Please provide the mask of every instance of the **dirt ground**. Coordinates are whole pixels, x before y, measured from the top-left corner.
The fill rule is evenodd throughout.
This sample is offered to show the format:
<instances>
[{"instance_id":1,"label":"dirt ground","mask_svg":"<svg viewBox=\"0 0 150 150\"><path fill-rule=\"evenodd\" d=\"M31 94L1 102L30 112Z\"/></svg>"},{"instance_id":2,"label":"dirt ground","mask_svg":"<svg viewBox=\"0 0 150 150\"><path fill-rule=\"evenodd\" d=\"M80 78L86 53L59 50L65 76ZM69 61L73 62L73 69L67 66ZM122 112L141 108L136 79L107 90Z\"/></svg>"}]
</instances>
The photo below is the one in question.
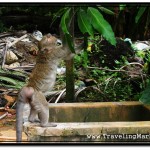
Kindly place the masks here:
<instances>
[{"instance_id":1,"label":"dirt ground","mask_svg":"<svg viewBox=\"0 0 150 150\"><path fill-rule=\"evenodd\" d=\"M16 131L15 129L16 121L15 117L16 119L16 115L14 115L10 117L7 116L0 120L0 143L11 142L15 142L16 140ZM23 141L27 141L27 137L23 132ZM4 112L0 112L0 115L4 114Z\"/></svg>"}]
</instances>

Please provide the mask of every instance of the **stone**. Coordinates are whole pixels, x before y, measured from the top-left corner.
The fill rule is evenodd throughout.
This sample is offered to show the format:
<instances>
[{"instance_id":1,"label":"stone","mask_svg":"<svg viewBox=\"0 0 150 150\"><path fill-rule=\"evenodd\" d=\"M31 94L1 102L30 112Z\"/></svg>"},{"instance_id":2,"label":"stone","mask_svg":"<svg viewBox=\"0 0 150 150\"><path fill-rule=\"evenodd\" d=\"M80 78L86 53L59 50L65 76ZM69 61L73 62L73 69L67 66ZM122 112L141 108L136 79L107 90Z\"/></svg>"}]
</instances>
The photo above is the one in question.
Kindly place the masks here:
<instances>
[{"instance_id":1,"label":"stone","mask_svg":"<svg viewBox=\"0 0 150 150\"><path fill-rule=\"evenodd\" d=\"M18 59L18 57L11 51L7 51L6 56L6 64L8 65L17 61Z\"/></svg>"},{"instance_id":2,"label":"stone","mask_svg":"<svg viewBox=\"0 0 150 150\"><path fill-rule=\"evenodd\" d=\"M98 102L96 103L66 103L50 104L49 109L50 107L50 122L57 124L57 127L44 127L46 128L40 127L40 123L30 123L28 122L24 123L24 131L28 137L28 141L33 142L74 142L99 142L97 143L106 142L129 142L146 141L150 142L150 106L143 105L139 102Z\"/></svg>"},{"instance_id":3,"label":"stone","mask_svg":"<svg viewBox=\"0 0 150 150\"><path fill-rule=\"evenodd\" d=\"M43 128L38 125L40 124L34 124L27 122L24 125L24 131L28 137L29 141L37 141L37 139L42 142L46 141L53 142L65 142L67 138L68 142L71 142L75 141L77 142L92 141L96 141L100 142L105 141L118 141L116 140L123 141L129 140L132 141L139 141L143 140L146 141L150 141L150 133L149 135L150 127L150 121L144 122L145 121L141 122L98 122L74 123L57 123L57 127L51 127ZM141 137L145 135L147 135L147 139L145 139ZM137 138L134 137L136 136Z\"/></svg>"}]
</instances>

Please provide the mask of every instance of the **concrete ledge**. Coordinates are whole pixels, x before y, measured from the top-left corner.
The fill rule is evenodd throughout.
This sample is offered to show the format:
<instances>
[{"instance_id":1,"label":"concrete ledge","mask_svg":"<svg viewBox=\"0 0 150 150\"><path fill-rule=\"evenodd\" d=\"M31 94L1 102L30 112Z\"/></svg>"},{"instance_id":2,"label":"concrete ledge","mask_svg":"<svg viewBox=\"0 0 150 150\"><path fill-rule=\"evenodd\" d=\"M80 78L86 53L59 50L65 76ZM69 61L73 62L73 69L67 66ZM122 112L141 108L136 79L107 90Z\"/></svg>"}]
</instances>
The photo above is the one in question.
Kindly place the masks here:
<instances>
[{"instance_id":1,"label":"concrete ledge","mask_svg":"<svg viewBox=\"0 0 150 150\"><path fill-rule=\"evenodd\" d=\"M43 128L38 125L40 124L34 124L27 122L24 125L24 131L28 137L28 141L32 142L63 142L67 143L74 142L129 142L150 142L150 106L145 106L138 102L102 102L98 103L68 103L50 104L49 108L50 116L50 122L55 122L57 125L57 127L51 127Z\"/></svg>"},{"instance_id":2,"label":"concrete ledge","mask_svg":"<svg viewBox=\"0 0 150 150\"><path fill-rule=\"evenodd\" d=\"M27 121L24 125L24 131L27 135L29 141L54 142L59 142L57 141L64 142L74 142L72 141L79 142L86 142L91 141L96 142L125 141L130 141L128 142L135 141L146 141L150 142L150 121L142 121L140 122L96 122L90 123L92 122L82 123L57 123L57 127L51 127L43 128L38 125L40 124L32 124L28 122Z\"/></svg>"}]
</instances>

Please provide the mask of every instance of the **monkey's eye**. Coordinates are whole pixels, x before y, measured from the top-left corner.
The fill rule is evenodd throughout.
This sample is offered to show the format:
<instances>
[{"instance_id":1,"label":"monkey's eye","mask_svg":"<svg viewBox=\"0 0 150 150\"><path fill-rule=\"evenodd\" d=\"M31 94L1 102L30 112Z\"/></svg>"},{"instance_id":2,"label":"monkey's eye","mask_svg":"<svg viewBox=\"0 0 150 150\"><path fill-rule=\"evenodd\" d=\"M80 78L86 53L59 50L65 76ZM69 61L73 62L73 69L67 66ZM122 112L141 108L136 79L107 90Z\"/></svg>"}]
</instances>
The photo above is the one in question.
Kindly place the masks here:
<instances>
[{"instance_id":1,"label":"monkey's eye","mask_svg":"<svg viewBox=\"0 0 150 150\"><path fill-rule=\"evenodd\" d=\"M62 45L62 41L58 39L57 38L56 45L57 46L58 46Z\"/></svg>"}]
</instances>

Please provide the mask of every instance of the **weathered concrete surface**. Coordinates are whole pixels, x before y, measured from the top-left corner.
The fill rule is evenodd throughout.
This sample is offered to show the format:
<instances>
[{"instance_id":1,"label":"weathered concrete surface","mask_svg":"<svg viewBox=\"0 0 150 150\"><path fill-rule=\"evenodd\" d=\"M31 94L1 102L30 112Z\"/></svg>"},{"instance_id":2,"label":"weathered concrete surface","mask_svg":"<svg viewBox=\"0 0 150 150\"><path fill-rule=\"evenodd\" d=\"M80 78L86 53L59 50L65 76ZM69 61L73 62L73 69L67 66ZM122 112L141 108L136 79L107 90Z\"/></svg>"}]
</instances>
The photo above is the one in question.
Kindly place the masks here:
<instances>
[{"instance_id":1,"label":"weathered concrete surface","mask_svg":"<svg viewBox=\"0 0 150 150\"><path fill-rule=\"evenodd\" d=\"M150 107L146 106L148 107L143 106L140 102L99 102L95 103L66 103L50 104L49 109L50 107L50 121L53 122L105 122L110 121L108 122L117 121L139 121L150 120Z\"/></svg>"},{"instance_id":2,"label":"weathered concrete surface","mask_svg":"<svg viewBox=\"0 0 150 150\"><path fill-rule=\"evenodd\" d=\"M24 130L27 135L28 135L28 139L29 141L54 142L91 142L89 141L96 142L101 142L120 141L146 141L150 142L150 121L142 121L140 122L97 122L77 123L57 123L57 127L51 127L43 128L38 125L40 124L32 124L28 122L27 121L24 125Z\"/></svg>"},{"instance_id":3,"label":"weathered concrete surface","mask_svg":"<svg viewBox=\"0 0 150 150\"><path fill-rule=\"evenodd\" d=\"M123 141L127 142L134 141L145 141L150 142L150 106L144 106L139 102L103 102L99 103L76 103L50 104L50 122L55 122L57 125L57 127L52 127L42 128L37 124L33 124L26 122L24 125L24 131L27 135L29 141L54 142L100 142Z\"/></svg>"}]
</instances>

